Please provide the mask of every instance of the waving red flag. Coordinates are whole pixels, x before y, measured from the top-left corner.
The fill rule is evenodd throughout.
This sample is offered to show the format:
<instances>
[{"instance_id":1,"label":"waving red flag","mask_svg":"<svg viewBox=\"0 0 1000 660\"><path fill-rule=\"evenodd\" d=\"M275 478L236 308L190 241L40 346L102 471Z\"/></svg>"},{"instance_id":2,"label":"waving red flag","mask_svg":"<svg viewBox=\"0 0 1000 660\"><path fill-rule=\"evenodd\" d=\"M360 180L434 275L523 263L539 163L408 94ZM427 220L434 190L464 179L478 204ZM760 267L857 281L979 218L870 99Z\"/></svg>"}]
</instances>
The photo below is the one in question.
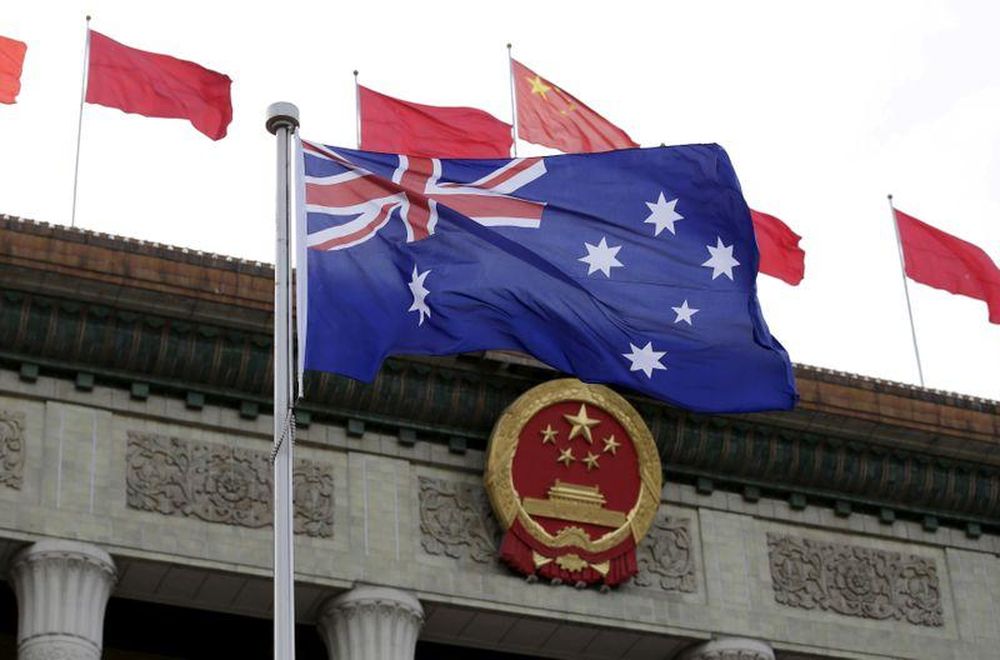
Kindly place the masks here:
<instances>
[{"instance_id":1,"label":"waving red flag","mask_svg":"<svg viewBox=\"0 0 1000 660\"><path fill-rule=\"evenodd\" d=\"M567 153L595 152L634 147L638 146L624 131L605 119L574 97L515 60L511 60L512 72L515 82L518 128L518 137L534 143L554 148Z\"/></svg>"},{"instance_id":2,"label":"waving red flag","mask_svg":"<svg viewBox=\"0 0 1000 660\"><path fill-rule=\"evenodd\" d=\"M394 98L359 85L361 128L361 148L365 150L430 157L483 158L509 158L512 144L512 126L481 110L467 107L443 107L418 104Z\"/></svg>"},{"instance_id":3,"label":"waving red flag","mask_svg":"<svg viewBox=\"0 0 1000 660\"><path fill-rule=\"evenodd\" d=\"M20 77L22 70L24 58L27 47L25 43L5 37L0 36L0 103L11 104L16 103L16 97L20 90Z\"/></svg>"},{"instance_id":4,"label":"waving red flag","mask_svg":"<svg viewBox=\"0 0 1000 660\"><path fill-rule=\"evenodd\" d=\"M798 245L801 238L779 219L773 216L751 209L751 215L760 256L759 272L763 273L782 280L793 286L798 285L804 277L804 263L805 253Z\"/></svg>"},{"instance_id":5,"label":"waving red flag","mask_svg":"<svg viewBox=\"0 0 1000 660\"><path fill-rule=\"evenodd\" d=\"M1000 269L984 251L975 245L944 232L898 210L894 210L895 216L903 250L906 275L915 281L956 294L963 295L987 302L990 322L1000 324Z\"/></svg>"},{"instance_id":6,"label":"waving red flag","mask_svg":"<svg viewBox=\"0 0 1000 660\"><path fill-rule=\"evenodd\" d=\"M95 31L90 31L89 63L86 101L149 117L178 118L187 119L198 130L214 140L224 137L232 117L230 92L231 80L228 76L205 68L195 63L160 54L143 51L123 45Z\"/></svg>"}]
</instances>

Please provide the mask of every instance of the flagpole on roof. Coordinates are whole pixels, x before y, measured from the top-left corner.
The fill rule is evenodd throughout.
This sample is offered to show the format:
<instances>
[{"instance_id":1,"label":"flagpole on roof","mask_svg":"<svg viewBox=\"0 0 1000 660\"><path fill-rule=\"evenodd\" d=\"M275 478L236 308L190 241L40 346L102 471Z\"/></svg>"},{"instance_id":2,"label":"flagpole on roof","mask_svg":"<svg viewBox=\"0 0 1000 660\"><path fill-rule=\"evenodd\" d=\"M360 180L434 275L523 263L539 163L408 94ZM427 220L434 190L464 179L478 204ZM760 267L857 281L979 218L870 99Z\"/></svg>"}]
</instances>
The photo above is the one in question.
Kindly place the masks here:
<instances>
[{"instance_id":1,"label":"flagpole on roof","mask_svg":"<svg viewBox=\"0 0 1000 660\"><path fill-rule=\"evenodd\" d=\"M360 92L358 78L359 72L356 68L353 72L354 79L356 106L356 145L357 149L361 149L361 111Z\"/></svg>"},{"instance_id":2,"label":"flagpole on roof","mask_svg":"<svg viewBox=\"0 0 1000 660\"><path fill-rule=\"evenodd\" d=\"M893 198L892 194L888 194L888 198L895 235L906 301L911 331L914 352L921 386L924 387L924 379L916 335L911 303L908 291L908 286L905 268L905 263L900 234L895 209L892 202Z\"/></svg>"},{"instance_id":3,"label":"flagpole on roof","mask_svg":"<svg viewBox=\"0 0 1000 660\"><path fill-rule=\"evenodd\" d=\"M277 137L276 252L275 274L273 363L274 379L273 419L274 423L274 444L272 449L274 497L274 660L294 660L294 583L292 461L295 427L294 411L295 367L291 337L291 271L290 222L292 202L292 170L289 153L291 139L299 125L297 106L289 103L273 103L267 109L266 129Z\"/></svg>"},{"instance_id":4,"label":"flagpole on roof","mask_svg":"<svg viewBox=\"0 0 1000 660\"><path fill-rule=\"evenodd\" d=\"M80 102L79 108L74 173L71 218L71 227L75 227L75 221L77 202L77 196L81 139L83 110L85 101L89 64L90 34L89 23L92 16L86 15L86 30Z\"/></svg>"},{"instance_id":5,"label":"flagpole on roof","mask_svg":"<svg viewBox=\"0 0 1000 660\"><path fill-rule=\"evenodd\" d=\"M512 142L513 148L513 156L517 157L517 122L515 82L514 78L512 54L512 43L507 43L509 71L509 79L512 117L512 126L513 138Z\"/></svg>"}]
</instances>

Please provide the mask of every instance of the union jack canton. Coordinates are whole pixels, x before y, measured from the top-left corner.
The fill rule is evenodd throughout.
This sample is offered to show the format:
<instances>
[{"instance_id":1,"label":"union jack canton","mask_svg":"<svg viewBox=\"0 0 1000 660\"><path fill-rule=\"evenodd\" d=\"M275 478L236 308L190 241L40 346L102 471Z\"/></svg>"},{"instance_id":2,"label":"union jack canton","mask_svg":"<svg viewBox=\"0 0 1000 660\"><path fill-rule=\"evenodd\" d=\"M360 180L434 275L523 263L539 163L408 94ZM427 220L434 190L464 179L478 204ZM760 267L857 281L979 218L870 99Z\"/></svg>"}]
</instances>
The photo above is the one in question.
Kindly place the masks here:
<instances>
[{"instance_id":1,"label":"union jack canton","mask_svg":"<svg viewBox=\"0 0 1000 660\"><path fill-rule=\"evenodd\" d=\"M304 320L300 340L305 368L333 372L370 382L386 357L393 354L441 355L488 349L519 350L582 380L624 386L694 411L727 412L791 408L796 397L790 359L766 326L756 296L757 251L749 214L727 154L717 145L625 150L593 154L494 160L439 159L358 151L302 141L304 225L300 230L306 262L300 266Z\"/></svg>"}]
</instances>

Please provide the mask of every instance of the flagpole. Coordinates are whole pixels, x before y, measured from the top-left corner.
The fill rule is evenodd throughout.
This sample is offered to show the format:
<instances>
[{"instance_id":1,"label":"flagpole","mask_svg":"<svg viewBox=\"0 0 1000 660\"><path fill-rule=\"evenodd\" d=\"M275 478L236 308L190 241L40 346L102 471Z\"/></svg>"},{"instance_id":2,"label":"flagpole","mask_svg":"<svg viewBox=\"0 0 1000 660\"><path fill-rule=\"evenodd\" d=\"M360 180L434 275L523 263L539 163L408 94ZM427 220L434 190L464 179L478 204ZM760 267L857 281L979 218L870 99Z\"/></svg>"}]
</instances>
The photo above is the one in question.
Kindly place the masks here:
<instances>
[{"instance_id":1,"label":"flagpole","mask_svg":"<svg viewBox=\"0 0 1000 660\"><path fill-rule=\"evenodd\" d=\"M73 191L71 218L71 227L75 227L75 221L77 202L78 179L81 142L82 122L82 118L85 100L89 63L90 33L89 24L92 16L86 15L86 30L81 89L81 94L79 107L75 162L74 170Z\"/></svg>"},{"instance_id":2,"label":"flagpole","mask_svg":"<svg viewBox=\"0 0 1000 660\"><path fill-rule=\"evenodd\" d=\"M512 52L512 43L507 43L509 70L510 93L512 117L512 124L513 138L512 142L513 148L513 156L517 158L517 126L518 128L517 119L515 89L515 81L513 67Z\"/></svg>"},{"instance_id":3,"label":"flagpole","mask_svg":"<svg viewBox=\"0 0 1000 660\"><path fill-rule=\"evenodd\" d=\"M924 387L924 379L916 335L911 303L908 291L908 285L906 276L904 255L895 211L892 200L893 196L889 193L888 198L895 235L906 301L911 331L913 345L921 386Z\"/></svg>"},{"instance_id":4,"label":"flagpole","mask_svg":"<svg viewBox=\"0 0 1000 660\"><path fill-rule=\"evenodd\" d=\"M299 124L297 107L289 103L273 103L267 109L266 129L277 137L276 250L274 310L274 397L273 401L274 445L272 450L274 498L274 660L295 660L294 577L292 459L295 427L294 410L295 365L291 337L291 286L290 231L292 172L289 155L290 141Z\"/></svg>"},{"instance_id":5,"label":"flagpole","mask_svg":"<svg viewBox=\"0 0 1000 660\"><path fill-rule=\"evenodd\" d=\"M361 149L361 111L360 92L358 78L359 73L358 69L353 71L355 88L356 108L356 145L357 149Z\"/></svg>"}]
</instances>

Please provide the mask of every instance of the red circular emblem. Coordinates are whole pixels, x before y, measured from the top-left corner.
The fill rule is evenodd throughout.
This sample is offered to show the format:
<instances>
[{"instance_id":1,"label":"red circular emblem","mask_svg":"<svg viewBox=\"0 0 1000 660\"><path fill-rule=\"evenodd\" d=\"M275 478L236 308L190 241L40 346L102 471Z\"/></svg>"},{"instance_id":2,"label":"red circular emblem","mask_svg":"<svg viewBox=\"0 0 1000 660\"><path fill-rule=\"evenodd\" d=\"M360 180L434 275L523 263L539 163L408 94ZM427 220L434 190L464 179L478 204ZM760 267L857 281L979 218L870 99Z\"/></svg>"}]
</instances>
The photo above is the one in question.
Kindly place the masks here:
<instances>
[{"instance_id":1,"label":"red circular emblem","mask_svg":"<svg viewBox=\"0 0 1000 660\"><path fill-rule=\"evenodd\" d=\"M485 481L495 512L507 530L500 549L501 559L520 572L576 584L602 583L613 586L636 574L635 546L651 525L660 499L661 473L657 451L648 430L638 413L622 398L607 388L568 379L549 382L526 392L506 410L493 431L488 452Z\"/></svg>"}]
</instances>

